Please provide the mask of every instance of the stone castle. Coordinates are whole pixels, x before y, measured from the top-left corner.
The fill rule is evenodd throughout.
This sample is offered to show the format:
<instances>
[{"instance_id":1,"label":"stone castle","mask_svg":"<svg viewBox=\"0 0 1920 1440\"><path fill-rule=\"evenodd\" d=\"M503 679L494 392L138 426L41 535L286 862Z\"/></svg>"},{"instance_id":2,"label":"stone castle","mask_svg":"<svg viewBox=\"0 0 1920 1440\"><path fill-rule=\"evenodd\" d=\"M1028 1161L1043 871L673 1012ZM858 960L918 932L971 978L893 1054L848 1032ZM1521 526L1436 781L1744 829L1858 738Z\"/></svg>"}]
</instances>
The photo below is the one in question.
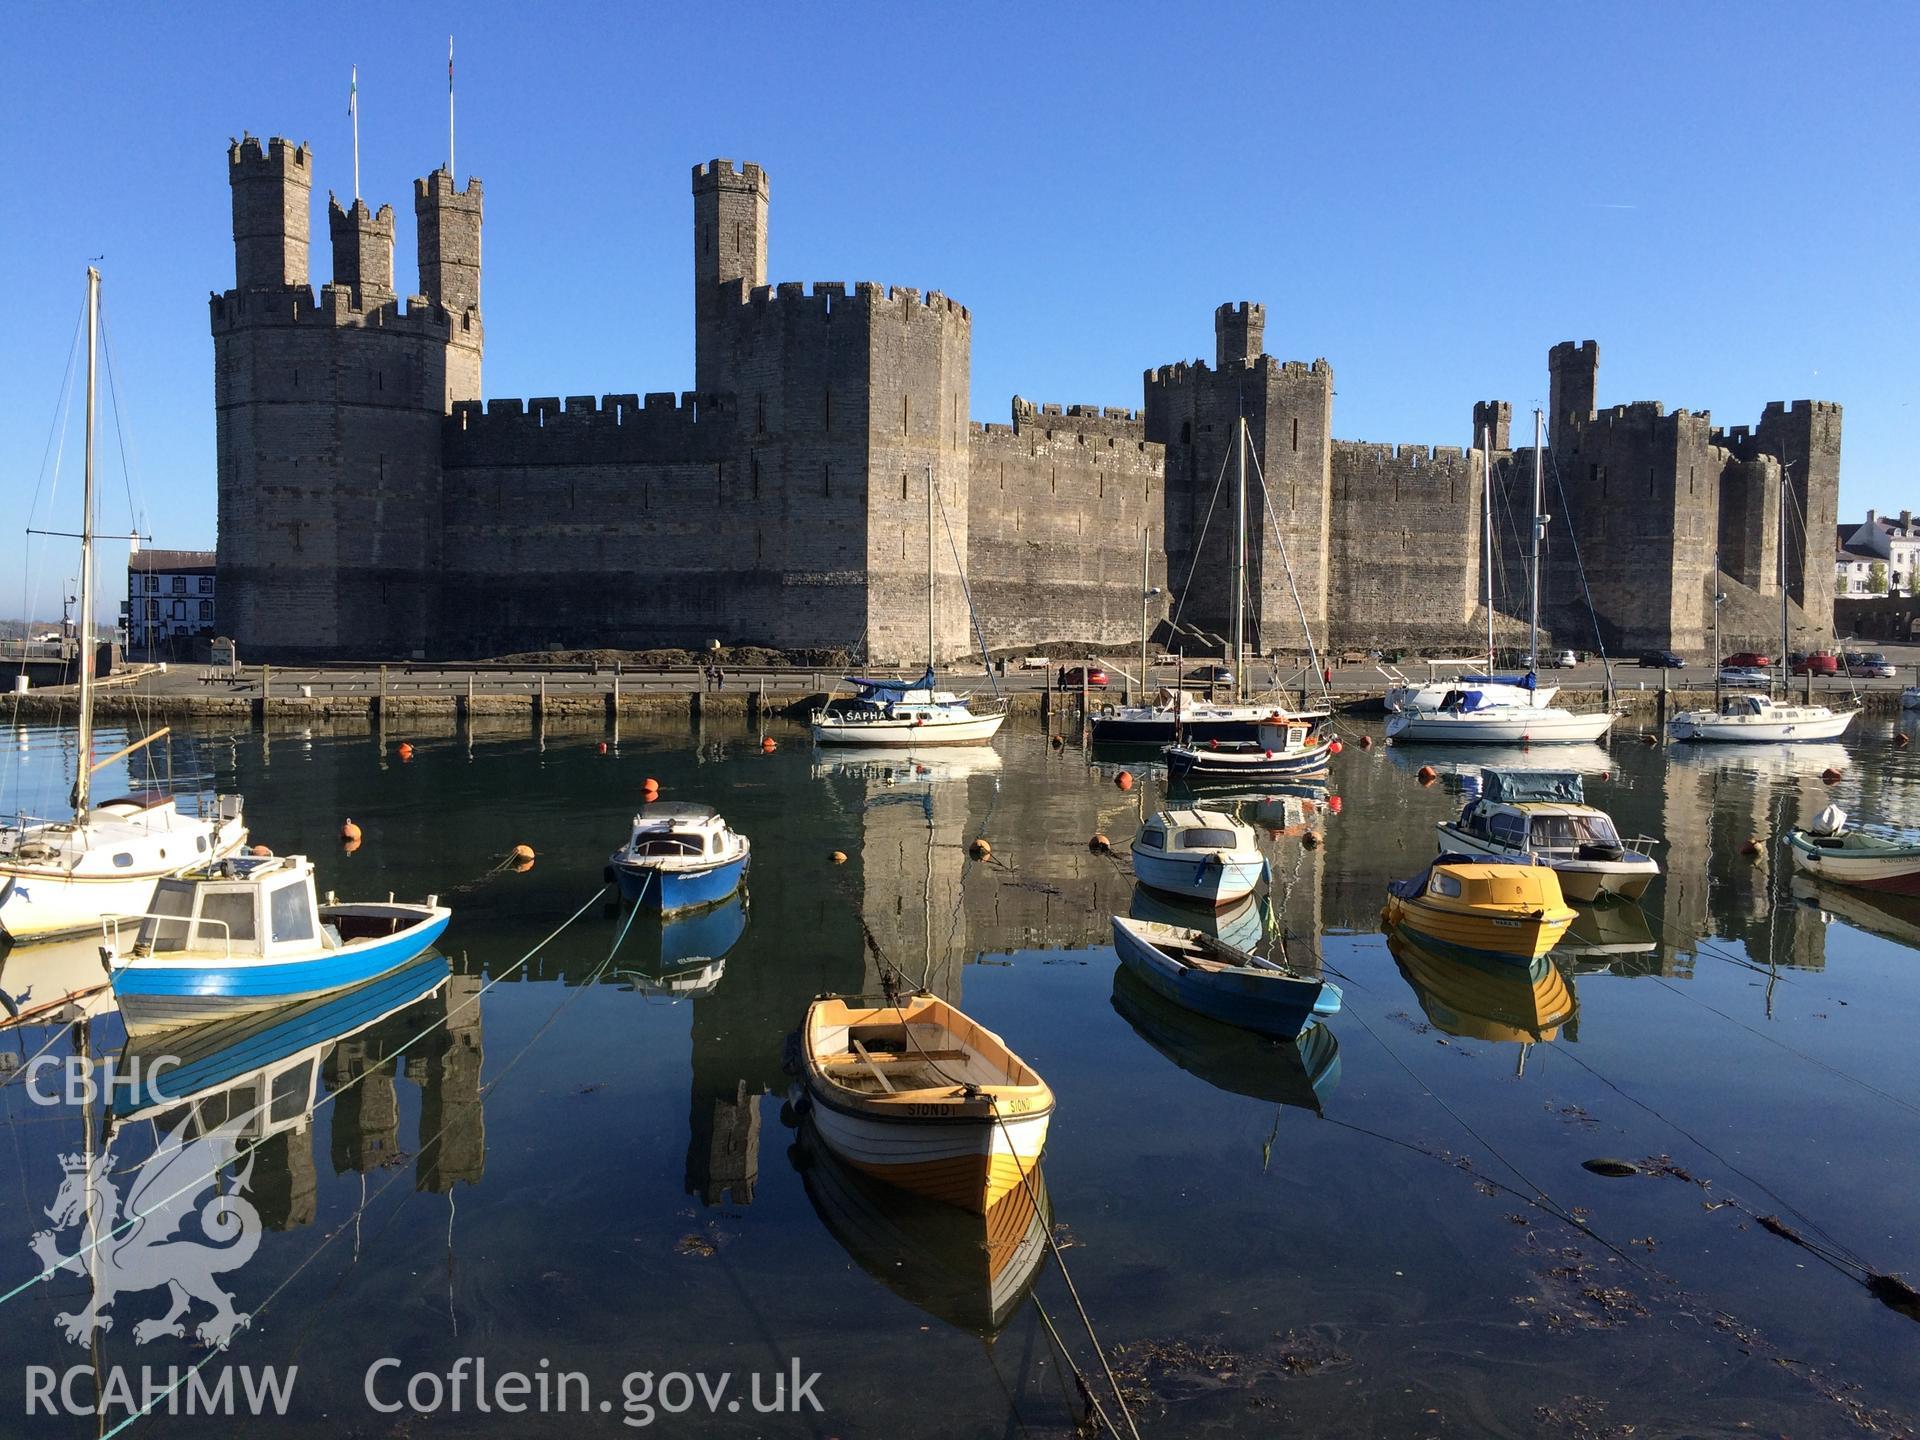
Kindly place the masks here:
<instances>
[{"instance_id":1,"label":"stone castle","mask_svg":"<svg viewBox=\"0 0 1920 1440\"><path fill-rule=\"evenodd\" d=\"M308 268L314 158L308 145L246 137L229 147L236 284L210 301L215 346L221 619L248 659L471 657L556 646L703 647L710 641L846 651L872 663L915 663L924 653L929 483L943 659L975 649L969 595L989 646L1125 647L1139 636L1143 543L1153 584L1183 595L1182 624L1219 633L1228 613L1232 437L1244 413L1259 474L1248 495L1250 641L1263 651L1300 647L1302 615L1322 645L1455 645L1484 634L1480 454L1465 448L1334 440L1332 368L1266 355L1262 305L1222 305L1215 314L1215 357L1146 369L1139 410L1014 402L1007 425L971 421L969 309L935 290L768 282L769 176L722 159L692 169L696 352L691 392L482 400L481 184L440 170L414 184L419 293L397 295L392 207L328 202L333 279L314 293ZM1592 648L1595 621L1609 650L1707 644L1717 553L1732 633L1771 633L1782 564L1795 608L1827 628L1842 416L1834 403L1769 404L1758 426L1716 430L1707 415L1646 402L1598 409L1595 343L1551 349L1548 612L1557 645ZM1532 455L1511 449L1509 405L1475 405L1473 435L1489 434L1498 507L1496 608L1508 634L1520 614Z\"/></svg>"}]
</instances>

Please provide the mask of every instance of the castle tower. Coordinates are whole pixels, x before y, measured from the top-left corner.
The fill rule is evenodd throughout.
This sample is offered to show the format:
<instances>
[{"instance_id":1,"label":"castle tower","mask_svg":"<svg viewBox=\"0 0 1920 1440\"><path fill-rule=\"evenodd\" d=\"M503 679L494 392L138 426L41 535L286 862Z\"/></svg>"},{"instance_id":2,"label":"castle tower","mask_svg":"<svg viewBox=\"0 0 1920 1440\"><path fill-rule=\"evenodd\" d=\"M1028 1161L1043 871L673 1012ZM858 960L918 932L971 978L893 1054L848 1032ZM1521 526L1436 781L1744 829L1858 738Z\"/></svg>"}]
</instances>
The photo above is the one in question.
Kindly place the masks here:
<instances>
[{"instance_id":1,"label":"castle tower","mask_svg":"<svg viewBox=\"0 0 1920 1440\"><path fill-rule=\"evenodd\" d=\"M1802 400L1790 403L1769 401L1753 434L1754 448L1779 459L1789 495L1786 525L1778 540L1785 549L1787 582L1791 598L1803 608L1810 623L1822 627L1832 624L1835 576L1831 556L1838 517L1838 487L1843 408L1838 403Z\"/></svg>"},{"instance_id":2,"label":"castle tower","mask_svg":"<svg viewBox=\"0 0 1920 1440\"><path fill-rule=\"evenodd\" d=\"M737 287L743 285L747 293L767 284L768 179L761 167L750 162L736 170L732 160L723 158L693 167L696 346L696 387L702 398L735 388L722 307L744 300Z\"/></svg>"},{"instance_id":3,"label":"castle tower","mask_svg":"<svg viewBox=\"0 0 1920 1440\"><path fill-rule=\"evenodd\" d=\"M1550 397L1547 417L1548 447L1556 453L1577 444L1577 433L1594 419L1597 393L1598 347L1594 340L1585 340L1577 346L1569 340L1557 344L1549 351Z\"/></svg>"},{"instance_id":4,"label":"castle tower","mask_svg":"<svg viewBox=\"0 0 1920 1440\"><path fill-rule=\"evenodd\" d=\"M1236 365L1250 366L1263 352L1265 314L1263 305L1254 302L1220 304L1215 313L1216 365L1221 371Z\"/></svg>"},{"instance_id":5,"label":"castle tower","mask_svg":"<svg viewBox=\"0 0 1920 1440\"><path fill-rule=\"evenodd\" d=\"M383 205L376 215L364 201L356 198L351 207L344 210L330 195L328 208L333 257L333 284L348 289L355 309L374 309L394 301L394 211L390 205Z\"/></svg>"},{"instance_id":6,"label":"castle tower","mask_svg":"<svg viewBox=\"0 0 1920 1440\"><path fill-rule=\"evenodd\" d=\"M1473 426L1469 449L1479 449L1483 442L1483 435L1488 437L1487 444L1493 452L1511 451L1511 433L1512 407L1509 401L1482 401L1473 406Z\"/></svg>"},{"instance_id":7,"label":"castle tower","mask_svg":"<svg viewBox=\"0 0 1920 1440\"><path fill-rule=\"evenodd\" d=\"M478 395L482 338L478 310L480 186L456 193L444 176L415 185L428 298L394 304L391 254L392 210L330 207L336 278L315 297L308 285L307 215L314 163L308 146L248 138L230 149L237 287L209 300L214 349L221 621L247 654L258 660L421 657L436 642L440 566L442 430L452 401Z\"/></svg>"},{"instance_id":8,"label":"castle tower","mask_svg":"<svg viewBox=\"0 0 1920 1440\"><path fill-rule=\"evenodd\" d=\"M420 295L446 313L450 329L442 413L447 413L454 402L481 397L482 328L481 323L481 238L484 190L479 179L470 177L465 190L459 190L444 168L414 183Z\"/></svg>"},{"instance_id":9,"label":"castle tower","mask_svg":"<svg viewBox=\"0 0 1920 1440\"><path fill-rule=\"evenodd\" d=\"M230 146L228 157L236 263L236 290L243 291L305 288L309 282L309 245L311 193L311 151L275 136L264 149L258 139L248 135Z\"/></svg>"}]
</instances>

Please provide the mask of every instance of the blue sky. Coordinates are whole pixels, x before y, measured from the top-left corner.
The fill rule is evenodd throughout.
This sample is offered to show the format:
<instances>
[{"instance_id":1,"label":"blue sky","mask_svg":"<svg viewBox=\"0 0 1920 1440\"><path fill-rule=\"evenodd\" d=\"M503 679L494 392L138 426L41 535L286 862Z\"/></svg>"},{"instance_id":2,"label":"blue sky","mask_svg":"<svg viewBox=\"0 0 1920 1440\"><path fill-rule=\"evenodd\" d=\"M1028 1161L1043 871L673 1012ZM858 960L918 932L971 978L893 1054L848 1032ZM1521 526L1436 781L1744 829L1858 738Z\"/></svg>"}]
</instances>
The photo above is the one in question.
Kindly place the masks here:
<instances>
[{"instance_id":1,"label":"blue sky","mask_svg":"<svg viewBox=\"0 0 1920 1440\"><path fill-rule=\"evenodd\" d=\"M224 147L242 129L311 141L317 156L313 281L326 280L325 189L352 193L347 72L359 65L363 195L396 205L401 289L414 283L410 181L446 159L445 40L458 35L458 170L485 180L486 393L490 397L689 389L693 370L689 166L715 154L759 161L772 176L771 278L869 280L944 290L972 308L974 417L1002 421L1012 396L1137 406L1144 367L1212 352L1211 309L1223 299L1264 301L1272 354L1333 363L1341 438L1465 444L1474 399L1509 398L1520 416L1545 399L1545 350L1560 338L1600 341L1602 404L1652 398L1745 424L1771 399L1824 398L1846 405L1842 514L1920 507L1910 446L1920 314L1913 60L1920 14L1912 5L1285 5L758 7L259 4L119 7L25 4L9 15L15 64L0 102L0 171L12 209L0 232L0 261L12 284L0 380L11 400L0 428L0 575L18 566L25 522L70 529L79 473L77 424L53 501L41 472L90 257L99 255L136 507L158 546L209 546L214 538L212 359L205 296L233 282ZM108 445L101 525L124 531L130 512L116 449ZM34 549L27 563L58 582L65 554Z\"/></svg>"}]
</instances>

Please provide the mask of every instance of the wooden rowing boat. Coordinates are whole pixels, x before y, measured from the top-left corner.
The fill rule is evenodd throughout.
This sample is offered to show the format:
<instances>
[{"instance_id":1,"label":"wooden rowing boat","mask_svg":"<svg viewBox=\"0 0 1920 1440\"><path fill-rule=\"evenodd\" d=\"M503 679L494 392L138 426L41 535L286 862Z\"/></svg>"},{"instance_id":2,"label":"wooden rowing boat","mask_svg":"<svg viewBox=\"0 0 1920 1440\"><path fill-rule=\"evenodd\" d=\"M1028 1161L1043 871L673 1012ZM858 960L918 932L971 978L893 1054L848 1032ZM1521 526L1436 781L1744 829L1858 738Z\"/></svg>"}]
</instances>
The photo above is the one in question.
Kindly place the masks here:
<instances>
[{"instance_id":1,"label":"wooden rowing boat","mask_svg":"<svg viewBox=\"0 0 1920 1440\"><path fill-rule=\"evenodd\" d=\"M802 1064L815 1125L824 1144L855 1168L899 1187L983 1215L1038 1165L1055 1101L1049 1086L998 1037L940 998L924 994L893 1000L822 998L810 1004L801 1039Z\"/></svg>"}]
</instances>

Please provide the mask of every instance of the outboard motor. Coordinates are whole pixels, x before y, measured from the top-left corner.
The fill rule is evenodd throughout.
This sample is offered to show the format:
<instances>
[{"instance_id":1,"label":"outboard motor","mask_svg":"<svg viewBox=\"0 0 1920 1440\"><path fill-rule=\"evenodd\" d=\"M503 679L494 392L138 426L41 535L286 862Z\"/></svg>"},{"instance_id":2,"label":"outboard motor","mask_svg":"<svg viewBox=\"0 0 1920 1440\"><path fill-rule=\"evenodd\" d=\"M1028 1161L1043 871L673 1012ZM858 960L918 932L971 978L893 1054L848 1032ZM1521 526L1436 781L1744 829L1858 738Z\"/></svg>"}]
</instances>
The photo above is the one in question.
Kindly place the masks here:
<instances>
[{"instance_id":1,"label":"outboard motor","mask_svg":"<svg viewBox=\"0 0 1920 1440\"><path fill-rule=\"evenodd\" d=\"M1848 818L1847 814L1836 804L1829 803L1814 818L1808 827L1810 833L1819 836L1834 836L1844 831Z\"/></svg>"}]
</instances>

